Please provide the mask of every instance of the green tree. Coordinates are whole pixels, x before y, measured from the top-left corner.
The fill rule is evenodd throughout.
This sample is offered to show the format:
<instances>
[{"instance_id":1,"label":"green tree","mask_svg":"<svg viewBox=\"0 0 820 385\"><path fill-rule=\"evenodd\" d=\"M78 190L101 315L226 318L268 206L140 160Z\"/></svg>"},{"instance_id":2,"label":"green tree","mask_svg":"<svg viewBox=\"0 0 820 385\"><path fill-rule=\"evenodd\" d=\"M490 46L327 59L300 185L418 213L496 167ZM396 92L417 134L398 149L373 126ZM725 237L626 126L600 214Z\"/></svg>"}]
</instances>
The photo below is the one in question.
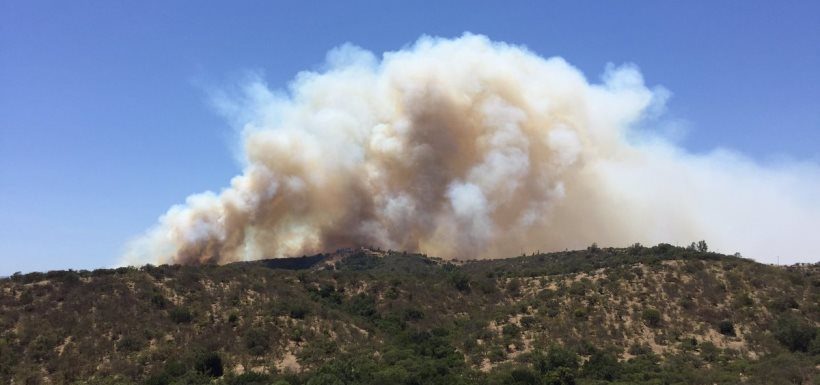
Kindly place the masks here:
<instances>
[{"instance_id":1,"label":"green tree","mask_svg":"<svg viewBox=\"0 0 820 385\"><path fill-rule=\"evenodd\" d=\"M649 326L654 328L660 326L662 320L661 313L657 309L651 308L645 308L642 313L642 317L645 323Z\"/></svg>"},{"instance_id":2,"label":"green tree","mask_svg":"<svg viewBox=\"0 0 820 385\"><path fill-rule=\"evenodd\" d=\"M589 361L583 366L583 372L586 377L607 381L613 381L619 378L621 367L617 359L614 354L604 351L596 351L591 355Z\"/></svg>"},{"instance_id":3,"label":"green tree","mask_svg":"<svg viewBox=\"0 0 820 385\"><path fill-rule=\"evenodd\" d=\"M790 350L793 351L807 352L812 341L815 337L817 333L817 328L794 316L784 316L777 320L773 333L775 338Z\"/></svg>"},{"instance_id":4,"label":"green tree","mask_svg":"<svg viewBox=\"0 0 820 385\"><path fill-rule=\"evenodd\" d=\"M734 326L732 322L728 320L723 320L718 323L718 330L721 334L734 337L735 335L735 330Z\"/></svg>"},{"instance_id":5,"label":"green tree","mask_svg":"<svg viewBox=\"0 0 820 385\"><path fill-rule=\"evenodd\" d=\"M246 347L251 354L258 356L265 354L269 350L270 340L269 334L266 330L259 328L250 328L245 334L244 338Z\"/></svg>"},{"instance_id":6,"label":"green tree","mask_svg":"<svg viewBox=\"0 0 820 385\"><path fill-rule=\"evenodd\" d=\"M198 372L211 377L221 377L223 374L223 364L222 359L218 353L214 352L209 352L199 356L195 363L195 368Z\"/></svg>"},{"instance_id":7,"label":"green tree","mask_svg":"<svg viewBox=\"0 0 820 385\"><path fill-rule=\"evenodd\" d=\"M471 288L470 285L470 281L469 276L460 271L454 271L450 276L450 280L453 286L458 290L465 293L469 292Z\"/></svg>"},{"instance_id":8,"label":"green tree","mask_svg":"<svg viewBox=\"0 0 820 385\"><path fill-rule=\"evenodd\" d=\"M536 369L543 374L556 370L560 368L565 368L573 371L577 370L579 358L575 352L564 348L557 344L553 344L549 348L546 354L538 352L535 353L533 359L533 364Z\"/></svg>"}]
</instances>

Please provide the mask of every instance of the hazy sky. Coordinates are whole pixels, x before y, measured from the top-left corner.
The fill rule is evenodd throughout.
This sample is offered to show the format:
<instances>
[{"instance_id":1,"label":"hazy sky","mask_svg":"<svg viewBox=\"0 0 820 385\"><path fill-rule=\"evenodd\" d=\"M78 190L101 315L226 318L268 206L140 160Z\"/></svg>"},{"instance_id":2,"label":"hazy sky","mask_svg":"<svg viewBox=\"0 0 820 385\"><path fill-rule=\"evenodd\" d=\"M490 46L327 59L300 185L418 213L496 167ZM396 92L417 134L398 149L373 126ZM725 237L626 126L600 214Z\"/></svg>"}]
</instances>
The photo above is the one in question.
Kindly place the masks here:
<instances>
[{"instance_id":1,"label":"hazy sky","mask_svg":"<svg viewBox=\"0 0 820 385\"><path fill-rule=\"evenodd\" d=\"M209 101L208 90L232 86L250 71L262 74L272 88L284 87L299 70L318 69L328 50L347 41L378 53L411 44L422 34L453 37L468 31L484 34L494 40L524 45L542 56L561 56L596 81L608 63L636 63L650 86L661 85L672 92L667 117L687 129L680 144L696 153L727 146L763 162L784 158L820 162L820 3L813 1L781 3L757 1L691 2L583 2L494 2L489 6L475 6L478 2L404 2L326 2L172 2L146 1L123 5L100 1L51 2L27 1L0 1L0 276L17 271L105 267L116 262L126 242L155 223L158 216L193 192L221 189L241 168L235 156L236 136Z\"/></svg>"}]
</instances>

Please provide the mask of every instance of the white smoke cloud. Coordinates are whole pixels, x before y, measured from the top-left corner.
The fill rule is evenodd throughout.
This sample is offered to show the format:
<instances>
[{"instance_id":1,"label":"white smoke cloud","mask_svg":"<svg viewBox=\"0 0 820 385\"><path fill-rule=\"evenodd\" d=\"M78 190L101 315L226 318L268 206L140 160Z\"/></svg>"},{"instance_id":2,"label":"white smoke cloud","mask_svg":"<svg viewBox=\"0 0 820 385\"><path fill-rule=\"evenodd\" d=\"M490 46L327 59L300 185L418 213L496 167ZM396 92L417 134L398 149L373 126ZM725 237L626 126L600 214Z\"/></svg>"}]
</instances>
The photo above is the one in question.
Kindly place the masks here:
<instances>
[{"instance_id":1,"label":"white smoke cloud","mask_svg":"<svg viewBox=\"0 0 820 385\"><path fill-rule=\"evenodd\" d=\"M817 261L820 250L815 234L820 226L820 167L814 163L762 165L734 152L719 150L703 155L689 153L659 136L634 129L642 120L661 113L669 92L645 87L641 73L633 66L609 67L600 84L589 83L580 72L560 58L545 59L521 47L492 42L483 36L465 35L454 40L423 37L414 46L376 58L373 54L347 44L329 53L325 71L299 73L286 93L271 91L260 79L251 82L239 98L222 97L220 109L241 126L245 171L218 195L210 192L190 196L184 205L172 207L148 233L129 244L124 260L130 264L219 262L297 255L359 245L415 251L450 258L487 258L512 256L524 251L582 248L594 242L604 245L652 244L663 242L682 244L705 238L715 250L737 252L764 261Z\"/></svg>"}]
</instances>

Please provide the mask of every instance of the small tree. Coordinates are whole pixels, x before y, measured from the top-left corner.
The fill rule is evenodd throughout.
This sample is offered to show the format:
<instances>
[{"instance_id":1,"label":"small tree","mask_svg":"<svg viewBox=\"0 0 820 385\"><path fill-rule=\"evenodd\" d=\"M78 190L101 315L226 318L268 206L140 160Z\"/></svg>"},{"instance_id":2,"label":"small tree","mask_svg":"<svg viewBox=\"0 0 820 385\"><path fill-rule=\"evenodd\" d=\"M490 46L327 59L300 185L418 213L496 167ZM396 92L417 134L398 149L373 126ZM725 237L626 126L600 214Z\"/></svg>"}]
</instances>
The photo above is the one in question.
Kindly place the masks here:
<instances>
[{"instance_id":1,"label":"small tree","mask_svg":"<svg viewBox=\"0 0 820 385\"><path fill-rule=\"evenodd\" d=\"M710 362L714 362L718 360L720 353L720 351L712 342L706 341L699 344L700 355L705 361Z\"/></svg>"},{"instance_id":2,"label":"small tree","mask_svg":"<svg viewBox=\"0 0 820 385\"><path fill-rule=\"evenodd\" d=\"M724 320L719 322L718 326L718 330L721 334L729 336L735 336L735 331L734 326L732 322L728 320Z\"/></svg>"},{"instance_id":3,"label":"small tree","mask_svg":"<svg viewBox=\"0 0 820 385\"><path fill-rule=\"evenodd\" d=\"M507 324L502 328L502 332L504 336L511 338L518 338L520 334L520 328L517 326L513 324Z\"/></svg>"},{"instance_id":4,"label":"small tree","mask_svg":"<svg viewBox=\"0 0 820 385\"><path fill-rule=\"evenodd\" d=\"M654 328L660 326L662 320L661 313L656 309L652 308L648 308L643 310L642 315L643 321L649 326Z\"/></svg>"},{"instance_id":5,"label":"small tree","mask_svg":"<svg viewBox=\"0 0 820 385\"><path fill-rule=\"evenodd\" d=\"M702 240L697 243L696 248L698 252L707 252L708 250L708 246L704 239Z\"/></svg>"},{"instance_id":6,"label":"small tree","mask_svg":"<svg viewBox=\"0 0 820 385\"><path fill-rule=\"evenodd\" d=\"M817 328L798 318L793 316L786 316L779 319L776 323L774 331L775 338L790 350L793 351L807 352L813 339L817 333Z\"/></svg>"},{"instance_id":7,"label":"small tree","mask_svg":"<svg viewBox=\"0 0 820 385\"><path fill-rule=\"evenodd\" d=\"M201 373L207 375L211 377L221 377L223 374L223 365L221 357L215 352L212 352L201 355L196 362L195 367L196 370Z\"/></svg>"},{"instance_id":8,"label":"small tree","mask_svg":"<svg viewBox=\"0 0 820 385\"><path fill-rule=\"evenodd\" d=\"M537 370L543 374L562 368L566 368L573 372L577 371L579 359L578 356L575 352L554 344L550 346L546 354L538 352L534 353L533 365Z\"/></svg>"},{"instance_id":9,"label":"small tree","mask_svg":"<svg viewBox=\"0 0 820 385\"><path fill-rule=\"evenodd\" d=\"M268 333L266 330L259 328L252 328L247 331L244 337L246 346L250 353L256 356L260 356L266 353L269 348L270 342L270 338Z\"/></svg>"},{"instance_id":10,"label":"small tree","mask_svg":"<svg viewBox=\"0 0 820 385\"><path fill-rule=\"evenodd\" d=\"M469 277L465 274L459 271L455 271L450 275L450 280L453 286L459 291L466 293L470 291L470 282Z\"/></svg>"},{"instance_id":11,"label":"small tree","mask_svg":"<svg viewBox=\"0 0 820 385\"><path fill-rule=\"evenodd\" d=\"M613 354L603 351L596 351L591 356L588 362L584 365L583 370L584 374L590 378L613 382L619 377L621 370L621 366L617 359Z\"/></svg>"}]
</instances>

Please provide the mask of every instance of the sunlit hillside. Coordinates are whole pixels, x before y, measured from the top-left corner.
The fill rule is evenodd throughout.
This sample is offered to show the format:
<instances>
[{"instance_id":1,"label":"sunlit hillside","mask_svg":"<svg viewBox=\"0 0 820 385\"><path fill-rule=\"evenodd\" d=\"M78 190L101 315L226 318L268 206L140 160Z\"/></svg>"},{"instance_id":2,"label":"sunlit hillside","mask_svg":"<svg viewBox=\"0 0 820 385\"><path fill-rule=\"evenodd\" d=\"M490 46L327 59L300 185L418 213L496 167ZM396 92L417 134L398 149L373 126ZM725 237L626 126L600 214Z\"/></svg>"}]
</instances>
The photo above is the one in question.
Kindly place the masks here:
<instances>
[{"instance_id":1,"label":"sunlit hillside","mask_svg":"<svg viewBox=\"0 0 820 385\"><path fill-rule=\"evenodd\" d=\"M527 384L590 384L608 382L628 384L796 384L817 382L820 347L820 266L814 265L783 267L766 265L738 257L715 254L698 247L682 248L662 244L654 247L601 248L480 261L447 261L422 255L371 249L351 249L309 257L238 263L221 266L151 266L90 271L58 271L11 276L0 283L0 382L14 384Z\"/></svg>"}]
</instances>

